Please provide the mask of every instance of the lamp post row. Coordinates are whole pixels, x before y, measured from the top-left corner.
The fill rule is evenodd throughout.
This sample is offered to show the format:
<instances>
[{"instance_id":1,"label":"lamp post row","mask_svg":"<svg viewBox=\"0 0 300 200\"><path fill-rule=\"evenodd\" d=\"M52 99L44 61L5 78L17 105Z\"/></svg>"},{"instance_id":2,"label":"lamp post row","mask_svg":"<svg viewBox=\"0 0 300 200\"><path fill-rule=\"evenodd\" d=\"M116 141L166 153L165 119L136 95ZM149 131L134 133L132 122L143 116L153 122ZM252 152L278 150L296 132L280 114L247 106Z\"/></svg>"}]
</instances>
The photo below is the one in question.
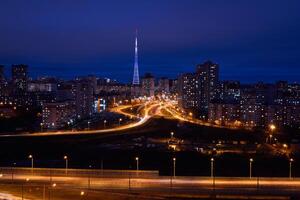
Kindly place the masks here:
<instances>
[{"instance_id":1,"label":"lamp post row","mask_svg":"<svg viewBox=\"0 0 300 200\"><path fill-rule=\"evenodd\" d=\"M210 173L211 178L213 178L215 176L214 169L215 171L215 166L214 162L215 162L214 158L211 158L210 161L211 162ZM251 157L249 160L249 177L251 180L252 176L252 164L254 161L253 157L252 159ZM294 161L293 157L292 159L291 157L289 160L289 177L291 180L292 176L292 164ZM65 161L65 171L67 174L68 170L68 166L69 162L68 157L66 154L63 158ZM173 164L173 175L175 178L176 174L176 157L174 157L172 158ZM30 154L28 157L31 161L31 169L33 172L34 166L34 159L33 155ZM136 170L138 171L140 170L139 165L139 157L135 157L136 165Z\"/></svg>"}]
</instances>

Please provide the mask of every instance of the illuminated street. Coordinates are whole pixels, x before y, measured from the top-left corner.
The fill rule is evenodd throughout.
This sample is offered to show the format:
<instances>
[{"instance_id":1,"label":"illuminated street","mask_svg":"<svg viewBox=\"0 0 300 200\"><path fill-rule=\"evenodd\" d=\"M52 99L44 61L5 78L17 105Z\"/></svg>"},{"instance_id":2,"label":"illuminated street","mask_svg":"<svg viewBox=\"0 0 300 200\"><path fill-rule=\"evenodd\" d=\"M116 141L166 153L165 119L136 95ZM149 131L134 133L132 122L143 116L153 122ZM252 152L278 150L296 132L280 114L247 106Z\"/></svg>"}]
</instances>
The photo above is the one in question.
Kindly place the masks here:
<instances>
[{"instance_id":1,"label":"illuminated street","mask_svg":"<svg viewBox=\"0 0 300 200\"><path fill-rule=\"evenodd\" d=\"M133 171L100 170L46 169L34 169L33 171L29 168L16 168L12 169L6 168L1 168L1 184L6 183L8 184L12 182L16 185L24 184L26 186L32 185L38 187L52 187L53 191L61 189L75 189L83 191L105 191L120 192L125 194L138 193L143 194L146 196L150 194L159 197L175 196L178 195L184 197L185 195L189 196L206 195L226 195L226 191L230 191L232 195L237 197L246 194L254 196L260 195L269 198L277 198L273 195L279 195L288 197L288 195L299 195L300 183L300 179L268 178L258 177L248 178L194 177L160 177L156 171ZM270 193L272 190L272 195Z\"/></svg>"},{"instance_id":2,"label":"illuminated street","mask_svg":"<svg viewBox=\"0 0 300 200\"><path fill-rule=\"evenodd\" d=\"M146 104L143 110L142 109L143 116L139 118L136 116L129 113L124 112L123 110L130 108L132 106L120 106L113 109L112 108L112 112L117 112L115 113L123 114L132 118L135 119L137 118L138 121L123 125L120 125L116 127L98 130L94 130L70 131L58 131L44 132L30 133L26 133L15 135L0 135L0 137L13 137L34 136L41 136L68 135L89 134L103 134L107 133L114 132L122 131L140 126L141 126L146 123L149 119L155 115L156 110L159 105L159 103L155 103L150 104ZM155 111L154 113L152 112Z\"/></svg>"},{"instance_id":3,"label":"illuminated street","mask_svg":"<svg viewBox=\"0 0 300 200\"><path fill-rule=\"evenodd\" d=\"M76 1L47 1L1 0L0 6L0 200L183 200L210 199L300 200L300 61L300 0L208 1L190 0L154 1L140 0L126 1L122 0L108 1L98 0Z\"/></svg>"},{"instance_id":4,"label":"illuminated street","mask_svg":"<svg viewBox=\"0 0 300 200\"><path fill-rule=\"evenodd\" d=\"M192 123L209 126L218 127L217 125L213 125L199 121L194 120L190 117L186 117L182 114L173 110L173 105L168 103L164 105L158 101L151 101L144 104L139 104L142 108L139 113L140 114L136 115L123 111L132 107L132 105L122 105L112 108L111 111L129 117L130 119L137 120L136 122L132 122L127 124L117 126L117 127L98 130L82 130L78 131L74 130L70 131L59 131L43 132L29 133L25 133L14 135L0 135L0 137L12 137L33 136L37 136L66 135L89 134L103 134L113 132L123 131L129 129L144 125L150 118L156 116L159 112L159 116L164 116L159 110L163 109L170 113L173 118ZM143 117L137 117L141 115Z\"/></svg>"}]
</instances>

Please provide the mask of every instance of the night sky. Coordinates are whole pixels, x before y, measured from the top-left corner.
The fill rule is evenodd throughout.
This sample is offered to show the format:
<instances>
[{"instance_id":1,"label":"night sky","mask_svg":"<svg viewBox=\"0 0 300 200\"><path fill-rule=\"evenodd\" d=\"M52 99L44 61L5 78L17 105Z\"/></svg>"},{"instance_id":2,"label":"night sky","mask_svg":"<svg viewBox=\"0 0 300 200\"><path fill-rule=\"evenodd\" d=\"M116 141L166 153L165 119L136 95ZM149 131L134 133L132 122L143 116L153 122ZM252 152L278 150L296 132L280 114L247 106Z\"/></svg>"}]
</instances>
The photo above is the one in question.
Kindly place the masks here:
<instances>
[{"instance_id":1,"label":"night sky","mask_svg":"<svg viewBox=\"0 0 300 200\"><path fill-rule=\"evenodd\" d=\"M0 0L0 63L9 66L14 63L24 63L30 65L30 76L35 77L45 75L57 76L63 78L72 78L78 75L94 74L99 76L115 78L124 82L131 81L133 66L135 28L139 33L139 65L141 73L151 72L157 76L175 77L180 73L194 71L194 65L210 59L220 64L221 70L221 78L239 80L243 82L252 82L260 80L267 82L278 80L300 81L300 0L294 0L206 0L123 0L117 1L113 0L101 1L72 0L68 1L58 0L18 0Z\"/></svg>"}]
</instances>

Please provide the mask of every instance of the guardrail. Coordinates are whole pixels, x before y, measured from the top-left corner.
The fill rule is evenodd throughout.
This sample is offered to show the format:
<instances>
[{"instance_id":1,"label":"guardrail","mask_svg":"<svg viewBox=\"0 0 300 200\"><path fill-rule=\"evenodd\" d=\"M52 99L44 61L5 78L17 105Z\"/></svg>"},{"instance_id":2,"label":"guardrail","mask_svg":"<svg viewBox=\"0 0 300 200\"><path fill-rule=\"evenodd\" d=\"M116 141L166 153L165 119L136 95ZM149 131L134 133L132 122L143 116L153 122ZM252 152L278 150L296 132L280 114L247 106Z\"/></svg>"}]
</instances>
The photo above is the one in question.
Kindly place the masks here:
<instances>
[{"instance_id":1,"label":"guardrail","mask_svg":"<svg viewBox=\"0 0 300 200\"><path fill-rule=\"evenodd\" d=\"M0 169L0 174L18 174L42 176L63 176L86 177L111 177L115 176L116 177L120 177L137 176L143 178L151 177L151 178L160 176L158 171L138 170L121 170L99 169L75 169L67 168L69 169L55 168L33 168L11 167L3 167L1 168Z\"/></svg>"}]
</instances>

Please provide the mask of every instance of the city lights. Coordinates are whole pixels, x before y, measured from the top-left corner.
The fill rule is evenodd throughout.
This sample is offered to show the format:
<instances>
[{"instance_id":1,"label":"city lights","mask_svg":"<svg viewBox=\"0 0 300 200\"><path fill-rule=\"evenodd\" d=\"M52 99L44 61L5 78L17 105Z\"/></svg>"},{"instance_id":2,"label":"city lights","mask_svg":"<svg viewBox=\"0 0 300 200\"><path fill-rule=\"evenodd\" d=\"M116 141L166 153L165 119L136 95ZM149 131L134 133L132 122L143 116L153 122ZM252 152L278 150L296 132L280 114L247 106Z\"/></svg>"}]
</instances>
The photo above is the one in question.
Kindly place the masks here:
<instances>
[{"instance_id":1,"label":"city lights","mask_svg":"<svg viewBox=\"0 0 300 200\"><path fill-rule=\"evenodd\" d=\"M226 1L145 1L133 2L115 1L73 1L75 2L37 1L0 2L0 151L2 155L0 165L0 199L19 200L110 199L300 199L300 72L300 1Z\"/></svg>"}]
</instances>

